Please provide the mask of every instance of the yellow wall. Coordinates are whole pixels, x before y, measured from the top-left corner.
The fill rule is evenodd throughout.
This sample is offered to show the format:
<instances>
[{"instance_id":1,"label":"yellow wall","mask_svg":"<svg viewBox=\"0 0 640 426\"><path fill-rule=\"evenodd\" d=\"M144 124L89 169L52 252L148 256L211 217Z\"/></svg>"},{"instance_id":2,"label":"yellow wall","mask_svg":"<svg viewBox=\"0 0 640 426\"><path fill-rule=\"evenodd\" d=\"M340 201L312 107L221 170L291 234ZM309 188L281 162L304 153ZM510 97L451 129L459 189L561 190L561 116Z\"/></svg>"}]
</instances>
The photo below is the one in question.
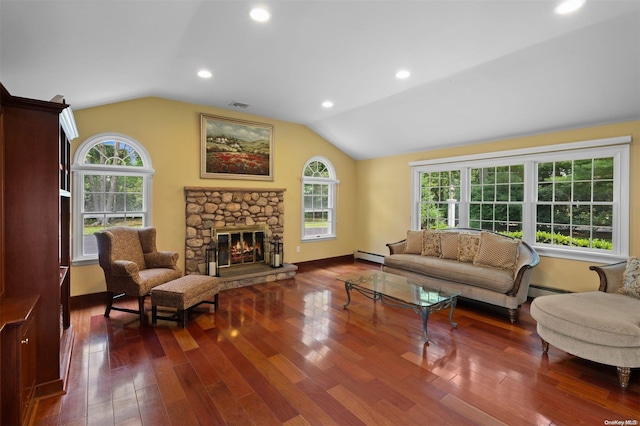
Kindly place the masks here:
<instances>
[{"instance_id":1,"label":"yellow wall","mask_svg":"<svg viewBox=\"0 0 640 426\"><path fill-rule=\"evenodd\" d=\"M640 140L640 121L624 123L545 134L480 144L429 151L363 161L357 162L358 204L358 240L355 249L382 254L389 253L384 244L403 239L411 223L411 178L409 162L415 161L557 144L620 136L631 135L634 141ZM534 269L532 283L546 287L577 291L589 291L598 289L598 281L596 273L588 270L589 263L545 257L541 257L540 265ZM640 211L640 149L633 142L631 145L630 156L631 171L630 204L631 213ZM640 255L640 222L635 214L630 217L630 254L636 256Z\"/></svg>"},{"instance_id":2,"label":"yellow wall","mask_svg":"<svg viewBox=\"0 0 640 426\"><path fill-rule=\"evenodd\" d=\"M640 140L640 121L580 129L368 160L356 162L306 127L301 125L230 111L157 98L144 98L76 111L75 116L80 136L73 141L73 151L86 139L98 133L113 132L127 135L142 143L151 156L155 171L153 189L153 224L158 230L159 249L177 251L180 255L180 262L184 267L184 186L285 188L285 222L284 245L286 261L292 263L351 254L355 249L378 254L387 254L386 243L402 240L410 227L411 207L411 176L409 162L423 160L573 142L618 136L631 135L634 141ZM200 113L216 115L274 124L275 146L274 181L200 179ZM339 181L337 239L328 241L301 243L301 197L300 176L304 163L315 154L325 156L334 164ZM596 290L598 283L596 274L588 270L588 263L543 257L532 278L533 284L574 291ZM98 265L72 267L72 296L105 291L104 277ZM640 210L640 151L633 142L631 146L631 212ZM640 255L640 222L633 214L630 219L631 235L631 255Z\"/></svg>"},{"instance_id":3,"label":"yellow wall","mask_svg":"<svg viewBox=\"0 0 640 426\"><path fill-rule=\"evenodd\" d=\"M224 110L157 98L143 98L135 100L80 110L74 112L79 134L72 147L73 152L86 139L96 134L110 132L125 134L141 143L150 154L155 172L153 179L153 224L158 230L158 249L179 252L181 266L184 271L185 221L185 204L183 188L187 186L263 188L285 188L284 245L285 261L292 263L351 254L357 241L355 224L356 196L355 180L356 162L303 125L258 117L234 111ZM273 124L275 144L274 163L274 181L200 179L200 113ZM339 180L337 238L333 240L301 243L301 173L306 160L320 154L332 162ZM97 265L72 266L72 296L101 292L106 290L102 269ZM295 252L298 245L301 252Z\"/></svg>"}]
</instances>

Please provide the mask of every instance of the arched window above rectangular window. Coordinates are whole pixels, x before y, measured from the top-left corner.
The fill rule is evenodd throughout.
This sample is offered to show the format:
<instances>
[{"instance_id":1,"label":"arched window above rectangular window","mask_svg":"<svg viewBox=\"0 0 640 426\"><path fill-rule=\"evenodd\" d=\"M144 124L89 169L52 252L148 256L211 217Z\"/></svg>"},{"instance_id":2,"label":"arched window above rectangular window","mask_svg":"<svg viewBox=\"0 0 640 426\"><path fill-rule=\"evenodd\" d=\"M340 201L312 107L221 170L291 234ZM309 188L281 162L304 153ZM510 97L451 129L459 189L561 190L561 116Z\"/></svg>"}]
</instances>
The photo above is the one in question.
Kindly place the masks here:
<instances>
[{"instance_id":1,"label":"arched window above rectangular window","mask_svg":"<svg viewBox=\"0 0 640 426\"><path fill-rule=\"evenodd\" d=\"M323 157L313 157L306 162L303 169L302 186L302 241L309 241L336 237L336 187L339 182L336 178L335 171L330 161Z\"/></svg>"},{"instance_id":2,"label":"arched window above rectangular window","mask_svg":"<svg viewBox=\"0 0 640 426\"><path fill-rule=\"evenodd\" d=\"M141 144L128 136L116 134L100 134L92 137L83 142L77 150L72 167L73 179L73 200L74 204L73 225L74 230L73 245L73 261L75 265L96 261L98 252L94 232L113 226L125 226L142 227L151 225L151 185L154 172L149 155Z\"/></svg>"}]
</instances>

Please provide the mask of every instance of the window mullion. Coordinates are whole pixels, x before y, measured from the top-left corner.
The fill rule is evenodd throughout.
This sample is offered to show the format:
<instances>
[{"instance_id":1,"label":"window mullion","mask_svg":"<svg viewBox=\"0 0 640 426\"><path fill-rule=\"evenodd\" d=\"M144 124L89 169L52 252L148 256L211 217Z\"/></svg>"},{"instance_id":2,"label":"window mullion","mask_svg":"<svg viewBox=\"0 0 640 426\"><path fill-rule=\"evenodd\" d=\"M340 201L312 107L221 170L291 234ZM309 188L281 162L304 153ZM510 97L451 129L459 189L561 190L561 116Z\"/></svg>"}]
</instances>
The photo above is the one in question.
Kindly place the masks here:
<instances>
[{"instance_id":1,"label":"window mullion","mask_svg":"<svg viewBox=\"0 0 640 426\"><path fill-rule=\"evenodd\" d=\"M458 203L459 212L458 216L459 218L459 227L464 228L468 228L470 223L470 211L469 207L471 198L470 190L471 186L471 178L470 167L462 167L460 170L460 199Z\"/></svg>"},{"instance_id":2,"label":"window mullion","mask_svg":"<svg viewBox=\"0 0 640 426\"><path fill-rule=\"evenodd\" d=\"M619 253L623 253L628 255L629 251L630 207L628 200L630 200L629 184L630 180L630 149L628 145L614 155L614 192L613 215L613 231L614 249ZM623 211L622 205L627 206L627 209Z\"/></svg>"},{"instance_id":3,"label":"window mullion","mask_svg":"<svg viewBox=\"0 0 640 426\"><path fill-rule=\"evenodd\" d=\"M537 174L536 172L537 162L532 160L524 161L524 189L523 222L523 240L531 244L535 243L536 239L536 214L537 192Z\"/></svg>"}]
</instances>

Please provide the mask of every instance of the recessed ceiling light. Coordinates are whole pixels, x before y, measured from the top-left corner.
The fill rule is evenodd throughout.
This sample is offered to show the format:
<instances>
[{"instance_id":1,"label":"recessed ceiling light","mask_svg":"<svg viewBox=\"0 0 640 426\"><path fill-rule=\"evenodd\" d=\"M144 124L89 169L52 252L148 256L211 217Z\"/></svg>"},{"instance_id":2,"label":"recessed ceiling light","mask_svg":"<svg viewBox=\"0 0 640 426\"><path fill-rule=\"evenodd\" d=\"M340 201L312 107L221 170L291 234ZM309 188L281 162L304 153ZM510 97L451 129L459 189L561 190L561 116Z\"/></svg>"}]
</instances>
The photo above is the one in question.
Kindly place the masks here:
<instances>
[{"instance_id":1,"label":"recessed ceiling light","mask_svg":"<svg viewBox=\"0 0 640 426\"><path fill-rule=\"evenodd\" d=\"M250 17L254 20L258 22L265 22L269 20L270 18L270 14L266 9L260 8L255 8L250 11Z\"/></svg>"},{"instance_id":2,"label":"recessed ceiling light","mask_svg":"<svg viewBox=\"0 0 640 426\"><path fill-rule=\"evenodd\" d=\"M394 75L399 79L405 79L409 77L410 76L410 72L407 70L400 70Z\"/></svg>"},{"instance_id":3,"label":"recessed ceiling light","mask_svg":"<svg viewBox=\"0 0 640 426\"><path fill-rule=\"evenodd\" d=\"M201 70L199 71L198 71L197 75L202 78L210 78L212 77L212 73L210 71L206 70Z\"/></svg>"},{"instance_id":4,"label":"recessed ceiling light","mask_svg":"<svg viewBox=\"0 0 640 426\"><path fill-rule=\"evenodd\" d=\"M323 107L326 108L330 108L334 106L333 102L329 101L324 101L322 104Z\"/></svg>"},{"instance_id":5,"label":"recessed ceiling light","mask_svg":"<svg viewBox=\"0 0 640 426\"><path fill-rule=\"evenodd\" d=\"M581 8L585 4L586 0L564 0L554 9L554 13L562 15L571 13Z\"/></svg>"}]
</instances>

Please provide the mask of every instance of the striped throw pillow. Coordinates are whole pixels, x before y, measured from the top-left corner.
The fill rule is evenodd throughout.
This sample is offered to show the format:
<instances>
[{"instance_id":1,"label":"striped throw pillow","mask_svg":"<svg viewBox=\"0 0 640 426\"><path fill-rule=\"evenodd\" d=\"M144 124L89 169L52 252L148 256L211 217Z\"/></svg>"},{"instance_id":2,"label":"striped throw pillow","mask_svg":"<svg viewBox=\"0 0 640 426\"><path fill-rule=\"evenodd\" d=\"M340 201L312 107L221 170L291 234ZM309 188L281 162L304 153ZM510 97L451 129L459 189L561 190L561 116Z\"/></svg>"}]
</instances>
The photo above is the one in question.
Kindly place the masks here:
<instances>
[{"instance_id":1,"label":"striped throw pillow","mask_svg":"<svg viewBox=\"0 0 640 426\"><path fill-rule=\"evenodd\" d=\"M479 265L488 266L507 270L514 271L516 266L520 241L515 239L488 232L482 232L480 238L480 243L478 251L473 263Z\"/></svg>"}]
</instances>

